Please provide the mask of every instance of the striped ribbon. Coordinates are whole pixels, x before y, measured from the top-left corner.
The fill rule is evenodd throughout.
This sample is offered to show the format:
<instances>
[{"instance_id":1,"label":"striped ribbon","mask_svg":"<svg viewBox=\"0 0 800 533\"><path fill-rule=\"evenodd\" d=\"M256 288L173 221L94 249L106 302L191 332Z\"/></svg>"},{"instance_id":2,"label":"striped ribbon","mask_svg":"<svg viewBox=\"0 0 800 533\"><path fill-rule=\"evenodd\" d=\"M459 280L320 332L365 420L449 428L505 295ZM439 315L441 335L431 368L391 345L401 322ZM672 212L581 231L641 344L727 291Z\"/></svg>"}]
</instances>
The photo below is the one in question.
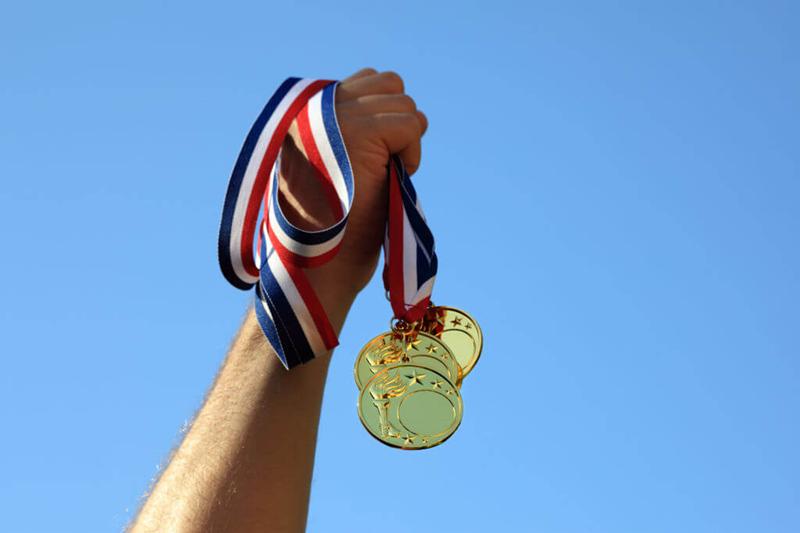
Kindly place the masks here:
<instances>
[{"instance_id":1,"label":"striped ribbon","mask_svg":"<svg viewBox=\"0 0 800 533\"><path fill-rule=\"evenodd\" d=\"M284 81L267 103L247 135L230 178L224 204L218 242L219 261L223 275L233 286L245 290L254 288L256 313L259 324L284 366L290 368L323 354L338 344L338 339L316 294L303 270L319 266L333 258L339 250L354 197L354 181L352 169L335 114L336 81L290 78ZM385 258L384 280L395 317L412 322L422 317L429 302L437 267L433 235L428 227L411 181L400 159L393 155L387 165L390 183L389 211L384 248ZM305 231L291 224L284 214L279 201L280 161L281 146L294 120L303 150L322 181L330 207L338 219L332 226L317 231Z\"/></svg>"}]
</instances>

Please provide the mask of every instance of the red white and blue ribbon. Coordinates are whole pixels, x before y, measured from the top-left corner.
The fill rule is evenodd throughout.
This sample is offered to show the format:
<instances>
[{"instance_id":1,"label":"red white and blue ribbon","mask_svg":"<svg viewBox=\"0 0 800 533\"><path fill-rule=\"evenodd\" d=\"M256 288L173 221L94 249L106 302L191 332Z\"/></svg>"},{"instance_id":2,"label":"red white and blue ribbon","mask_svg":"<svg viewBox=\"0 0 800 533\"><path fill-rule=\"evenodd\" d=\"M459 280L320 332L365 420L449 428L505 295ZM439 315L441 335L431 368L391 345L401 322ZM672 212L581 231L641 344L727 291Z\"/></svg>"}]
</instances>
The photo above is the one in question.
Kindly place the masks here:
<instances>
[{"instance_id":1,"label":"red white and blue ribbon","mask_svg":"<svg viewBox=\"0 0 800 533\"><path fill-rule=\"evenodd\" d=\"M233 286L245 290L255 288L255 309L259 324L284 366L289 369L327 352L338 344L338 339L317 296L303 270L319 266L335 257L341 243L354 197L354 176L335 114L336 81L289 78L280 86L259 115L246 138L230 178L224 204L218 242L219 263L224 276ZM394 155L388 163L390 185L389 214L385 241L386 266L384 276L395 316L413 322L422 315L429 302L437 265L433 237L422 213L415 190L399 158ZM279 200L280 156L281 147L292 122L296 123L302 148L323 184L330 207L338 219L332 226L317 231L305 231L291 224L282 211Z\"/></svg>"},{"instance_id":2,"label":"red white and blue ribbon","mask_svg":"<svg viewBox=\"0 0 800 533\"><path fill-rule=\"evenodd\" d=\"M404 320L409 323L417 322L425 313L429 303L438 265L433 235L425 219L417 194L400 158L393 155L388 165L389 181L389 209L384 246L384 257L385 261L383 277L395 318Z\"/></svg>"}]
</instances>

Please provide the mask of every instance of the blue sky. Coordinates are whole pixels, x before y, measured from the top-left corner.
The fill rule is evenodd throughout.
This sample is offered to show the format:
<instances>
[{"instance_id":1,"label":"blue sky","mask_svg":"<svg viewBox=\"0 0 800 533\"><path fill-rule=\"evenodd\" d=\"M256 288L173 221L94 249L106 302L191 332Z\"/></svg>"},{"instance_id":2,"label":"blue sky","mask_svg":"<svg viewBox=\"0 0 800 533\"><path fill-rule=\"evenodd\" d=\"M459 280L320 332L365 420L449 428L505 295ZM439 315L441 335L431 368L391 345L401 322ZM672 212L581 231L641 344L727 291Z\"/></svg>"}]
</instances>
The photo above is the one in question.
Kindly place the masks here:
<instances>
[{"instance_id":1,"label":"blue sky","mask_svg":"<svg viewBox=\"0 0 800 533\"><path fill-rule=\"evenodd\" d=\"M480 322L487 338L483 358L464 386L465 419L457 434L443 446L420 454L383 448L363 431L356 416L352 364L359 347L385 326L390 311L376 282L360 296L342 335L326 391L308 531L367 532L388 525L426 531L636 532L795 532L800 530L800 250L800 130L799 9L792 2L306 2L299 3L23 2L4 5L0 21L0 224L5 251L0 266L0 336L2 342L0 472L1 529L8 532L121 530L203 397L251 296L228 287L215 264L216 227L227 178L247 128L273 89L287 75L336 78L365 66L398 70L431 123L416 184L438 242L440 266L434 300L469 310Z\"/></svg>"}]
</instances>

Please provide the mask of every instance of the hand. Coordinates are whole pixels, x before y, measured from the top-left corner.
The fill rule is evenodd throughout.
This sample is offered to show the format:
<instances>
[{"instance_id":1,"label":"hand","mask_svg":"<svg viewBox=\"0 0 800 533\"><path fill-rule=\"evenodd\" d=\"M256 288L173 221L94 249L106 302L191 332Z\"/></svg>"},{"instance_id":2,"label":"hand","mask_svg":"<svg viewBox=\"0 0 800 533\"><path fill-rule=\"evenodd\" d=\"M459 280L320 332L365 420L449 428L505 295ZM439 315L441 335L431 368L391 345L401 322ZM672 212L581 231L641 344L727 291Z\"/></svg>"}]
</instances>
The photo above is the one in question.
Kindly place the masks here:
<instances>
[{"instance_id":1,"label":"hand","mask_svg":"<svg viewBox=\"0 0 800 533\"><path fill-rule=\"evenodd\" d=\"M338 291L345 291L354 297L369 281L374 273L384 235L388 203L387 164L390 154L399 154L409 173L415 172L421 161L421 138L427 128L427 120L412 98L404 93L404 85L400 76L392 72L379 73L373 69L363 69L341 82L336 92L336 114L354 172L355 190L354 200L340 250L336 257L324 266L306 271L315 286L335 284ZM313 169L297 146L302 146L294 125L284 144L282 163L281 207L294 225L308 229L317 229L331 225L335 221Z\"/></svg>"}]
</instances>

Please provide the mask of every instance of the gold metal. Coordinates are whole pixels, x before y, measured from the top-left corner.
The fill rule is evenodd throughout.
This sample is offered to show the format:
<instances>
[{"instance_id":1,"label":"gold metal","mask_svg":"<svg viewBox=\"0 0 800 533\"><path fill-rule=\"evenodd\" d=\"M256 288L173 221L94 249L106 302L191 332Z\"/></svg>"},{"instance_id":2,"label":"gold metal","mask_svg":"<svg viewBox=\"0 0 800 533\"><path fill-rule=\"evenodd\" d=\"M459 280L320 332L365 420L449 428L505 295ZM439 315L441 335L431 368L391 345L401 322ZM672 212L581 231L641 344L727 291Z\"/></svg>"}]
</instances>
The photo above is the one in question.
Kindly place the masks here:
<instances>
[{"instance_id":1,"label":"gold metal","mask_svg":"<svg viewBox=\"0 0 800 533\"><path fill-rule=\"evenodd\" d=\"M404 449L427 449L442 443L453 434L461 422L463 413L463 404L458 388L444 375L430 368L413 364L400 364L382 369L367 382L359 395L358 406L359 418L366 429L377 439L387 445Z\"/></svg>"},{"instance_id":2,"label":"gold metal","mask_svg":"<svg viewBox=\"0 0 800 533\"><path fill-rule=\"evenodd\" d=\"M470 315L463 311L452 307L436 306L429 309L421 323L421 330L442 340L449 348L458 361L462 371L462 379L468 375L474 367L478 360L482 351L483 337L482 332L477 322ZM455 382L460 386L460 381Z\"/></svg>"},{"instance_id":3,"label":"gold metal","mask_svg":"<svg viewBox=\"0 0 800 533\"><path fill-rule=\"evenodd\" d=\"M360 389L378 372L391 365L408 363L432 369L443 375L453 383L458 383L461 378L461 369L455 357L448 347L440 340L425 333L417 332L407 335L402 335L392 332L386 332L374 338L365 345L359 353L355 363L354 374L356 385Z\"/></svg>"}]
</instances>

